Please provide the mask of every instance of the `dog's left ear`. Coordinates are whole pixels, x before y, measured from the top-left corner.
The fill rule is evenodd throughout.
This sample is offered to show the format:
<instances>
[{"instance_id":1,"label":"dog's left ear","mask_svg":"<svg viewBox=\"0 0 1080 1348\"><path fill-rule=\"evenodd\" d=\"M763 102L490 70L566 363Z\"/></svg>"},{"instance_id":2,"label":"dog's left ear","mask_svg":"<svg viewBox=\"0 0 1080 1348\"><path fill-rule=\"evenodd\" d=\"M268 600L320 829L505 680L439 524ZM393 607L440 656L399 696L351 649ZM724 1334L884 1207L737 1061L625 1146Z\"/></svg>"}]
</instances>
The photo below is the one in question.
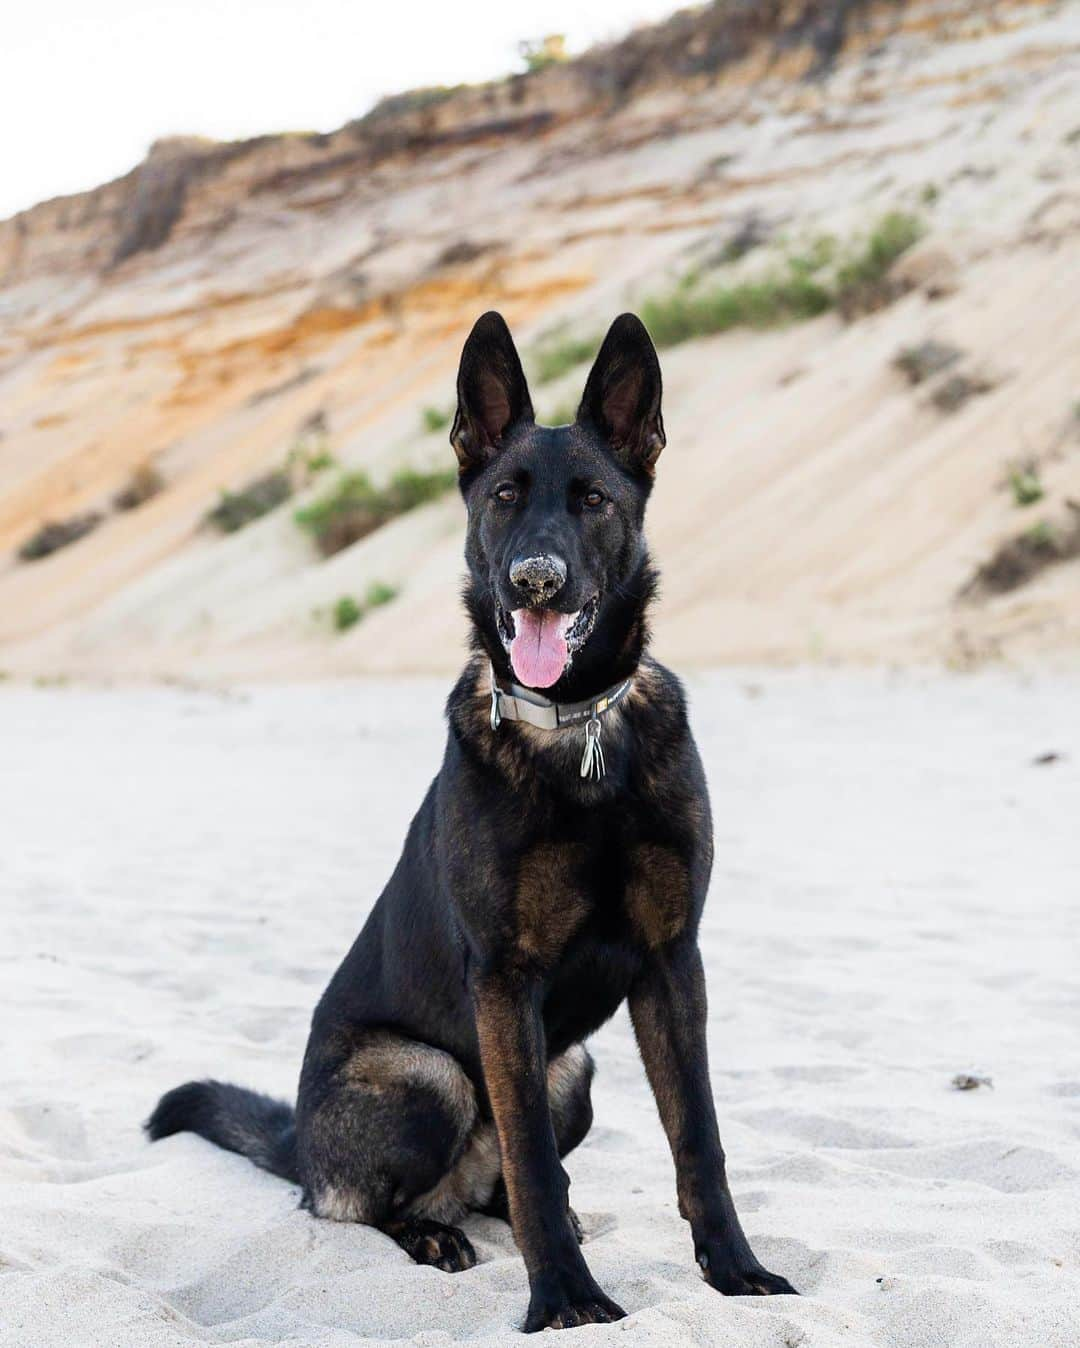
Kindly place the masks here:
<instances>
[{"instance_id":1,"label":"dog's left ear","mask_svg":"<svg viewBox=\"0 0 1080 1348\"><path fill-rule=\"evenodd\" d=\"M462 351L457 383L458 403L450 437L462 471L483 466L499 451L505 431L522 419L533 420L533 408L521 362L508 327L501 314L490 310L476 321Z\"/></svg>"},{"instance_id":2,"label":"dog's left ear","mask_svg":"<svg viewBox=\"0 0 1080 1348\"><path fill-rule=\"evenodd\" d=\"M604 437L617 457L629 470L652 475L658 457L666 442L661 410L662 383L659 363L654 346L643 323L633 313L623 313L612 323L587 380L577 420L592 426Z\"/></svg>"}]
</instances>

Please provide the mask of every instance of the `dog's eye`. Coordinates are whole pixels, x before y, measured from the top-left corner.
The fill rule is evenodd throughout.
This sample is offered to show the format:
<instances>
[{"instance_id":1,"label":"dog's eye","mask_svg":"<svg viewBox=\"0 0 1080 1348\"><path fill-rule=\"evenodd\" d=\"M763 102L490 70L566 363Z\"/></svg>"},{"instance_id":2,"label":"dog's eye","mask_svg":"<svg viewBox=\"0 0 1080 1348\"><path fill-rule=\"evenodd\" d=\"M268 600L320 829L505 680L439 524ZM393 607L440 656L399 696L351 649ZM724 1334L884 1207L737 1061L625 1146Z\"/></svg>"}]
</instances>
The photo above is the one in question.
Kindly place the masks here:
<instances>
[{"instance_id":1,"label":"dog's eye","mask_svg":"<svg viewBox=\"0 0 1080 1348\"><path fill-rule=\"evenodd\" d=\"M518 498L518 491L517 487L509 483L504 483L497 488L494 495L497 500L505 504L513 504L517 502Z\"/></svg>"},{"instance_id":2,"label":"dog's eye","mask_svg":"<svg viewBox=\"0 0 1080 1348\"><path fill-rule=\"evenodd\" d=\"M595 488L591 488L585 495L583 499L585 505L590 508L595 509L602 505L606 499L603 493Z\"/></svg>"}]
</instances>

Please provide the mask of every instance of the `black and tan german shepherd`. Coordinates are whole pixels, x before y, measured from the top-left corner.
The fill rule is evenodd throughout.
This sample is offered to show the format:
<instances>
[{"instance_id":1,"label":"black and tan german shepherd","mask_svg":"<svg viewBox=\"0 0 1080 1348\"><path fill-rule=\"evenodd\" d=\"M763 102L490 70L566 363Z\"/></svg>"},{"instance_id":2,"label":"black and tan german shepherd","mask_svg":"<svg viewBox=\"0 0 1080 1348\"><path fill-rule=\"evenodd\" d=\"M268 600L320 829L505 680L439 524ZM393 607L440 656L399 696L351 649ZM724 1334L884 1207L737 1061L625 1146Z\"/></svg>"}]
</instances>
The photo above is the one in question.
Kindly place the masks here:
<instances>
[{"instance_id":1,"label":"black and tan german shepherd","mask_svg":"<svg viewBox=\"0 0 1080 1348\"><path fill-rule=\"evenodd\" d=\"M583 1043L625 1000L676 1165L678 1198L705 1280L725 1294L794 1293L790 1284L758 1263L740 1226L727 1181L706 1063L706 988L696 935L710 877L712 842L707 788L677 678L647 655L647 609L656 584L643 536L643 517L664 435L659 362L643 324L630 313L615 319L589 375L573 426L537 426L521 363L505 321L494 311L478 319L463 349L452 433L468 515L466 595L474 653L449 698L446 757L411 825L398 866L315 1011L295 1108L214 1080L186 1084L164 1095L146 1126L153 1140L188 1129L303 1187L303 1202L316 1216L373 1224L419 1261L453 1272L475 1264L474 1250L457 1224L469 1209L509 1218L531 1281L526 1331L618 1320L625 1312L599 1288L586 1265L561 1161L590 1128L593 1063Z\"/></svg>"}]
</instances>

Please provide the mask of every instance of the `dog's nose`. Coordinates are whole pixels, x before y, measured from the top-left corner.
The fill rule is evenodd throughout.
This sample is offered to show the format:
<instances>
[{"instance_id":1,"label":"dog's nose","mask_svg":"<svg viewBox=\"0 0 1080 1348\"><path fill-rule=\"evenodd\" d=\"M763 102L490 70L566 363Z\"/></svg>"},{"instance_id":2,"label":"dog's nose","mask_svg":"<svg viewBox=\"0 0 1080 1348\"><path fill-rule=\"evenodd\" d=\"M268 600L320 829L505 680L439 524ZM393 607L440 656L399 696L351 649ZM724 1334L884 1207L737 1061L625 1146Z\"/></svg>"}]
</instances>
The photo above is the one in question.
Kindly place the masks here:
<instances>
[{"instance_id":1,"label":"dog's nose","mask_svg":"<svg viewBox=\"0 0 1080 1348\"><path fill-rule=\"evenodd\" d=\"M567 571L565 562L557 556L550 553L516 558L510 566L509 576L513 585L534 603L547 601L561 590L566 581Z\"/></svg>"}]
</instances>

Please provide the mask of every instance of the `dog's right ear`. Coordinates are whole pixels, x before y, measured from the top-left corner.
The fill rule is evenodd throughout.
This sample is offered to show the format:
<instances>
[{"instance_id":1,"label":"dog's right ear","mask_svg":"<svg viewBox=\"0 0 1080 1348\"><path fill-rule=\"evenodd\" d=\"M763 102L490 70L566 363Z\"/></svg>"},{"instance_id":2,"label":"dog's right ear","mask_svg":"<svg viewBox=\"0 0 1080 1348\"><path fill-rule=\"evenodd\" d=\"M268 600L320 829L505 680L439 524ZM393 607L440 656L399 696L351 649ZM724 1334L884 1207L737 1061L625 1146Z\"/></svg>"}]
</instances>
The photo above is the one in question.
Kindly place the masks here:
<instances>
[{"instance_id":1,"label":"dog's right ear","mask_svg":"<svg viewBox=\"0 0 1080 1348\"><path fill-rule=\"evenodd\" d=\"M662 382L659 363L653 343L643 323L633 313L624 313L613 321L588 377L577 416L578 420L595 428L607 442L617 459L632 472L653 476L656 461L666 442L661 409Z\"/></svg>"},{"instance_id":2,"label":"dog's right ear","mask_svg":"<svg viewBox=\"0 0 1080 1348\"><path fill-rule=\"evenodd\" d=\"M520 420L534 420L534 413L522 365L506 322L498 312L488 311L477 320L463 348L457 382L458 403L450 437L462 471L483 466L500 450L504 433Z\"/></svg>"}]
</instances>

